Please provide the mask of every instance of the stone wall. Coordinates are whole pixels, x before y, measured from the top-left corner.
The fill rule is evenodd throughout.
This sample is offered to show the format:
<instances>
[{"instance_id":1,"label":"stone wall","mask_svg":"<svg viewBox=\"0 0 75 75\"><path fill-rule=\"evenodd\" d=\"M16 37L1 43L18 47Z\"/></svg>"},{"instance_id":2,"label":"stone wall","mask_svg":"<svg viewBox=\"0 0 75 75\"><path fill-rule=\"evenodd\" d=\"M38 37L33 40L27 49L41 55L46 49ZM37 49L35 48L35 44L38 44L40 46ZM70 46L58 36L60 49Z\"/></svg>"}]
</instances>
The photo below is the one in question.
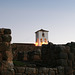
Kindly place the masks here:
<instances>
[{"instance_id":1,"label":"stone wall","mask_svg":"<svg viewBox=\"0 0 75 75\"><path fill-rule=\"evenodd\" d=\"M41 54L42 61L44 66L52 67L56 67L60 66L64 68L63 70L64 72L65 73L60 75L71 75L75 74L74 70L75 72L75 42L70 42L72 43L68 43L63 45L58 45L50 43L47 45L43 45L42 48L41 52L42 56Z\"/></svg>"},{"instance_id":2,"label":"stone wall","mask_svg":"<svg viewBox=\"0 0 75 75\"><path fill-rule=\"evenodd\" d=\"M41 50L41 47L37 46L36 46L32 43L14 43L13 42L12 47L13 52L14 60L22 60L27 61L28 60L27 56L28 52L31 52Z\"/></svg>"},{"instance_id":3,"label":"stone wall","mask_svg":"<svg viewBox=\"0 0 75 75\"><path fill-rule=\"evenodd\" d=\"M75 75L75 44L74 42L70 42L72 43L69 43L61 45L60 44L58 45L51 43L50 43L47 45L43 45L41 49L41 47L36 47L35 45L23 44L18 44L14 45L13 43L14 47L13 47L15 54L18 50L19 54L21 51L21 54L18 55L23 55L22 53L25 52L24 56L25 54L26 56L24 57L27 57L27 61L31 61L30 62L34 60L37 61L35 60L41 61L39 63L37 62L35 63L34 61L35 66L36 64L39 65L35 67L15 67L15 71L16 75ZM34 70L35 68L35 73L33 72ZM34 69L31 71L29 70ZM39 51L40 49L41 51L41 52ZM19 56L20 59L21 56ZM38 66L40 67L38 69ZM41 70L45 69L44 70L44 71ZM40 57L38 57L39 55ZM40 58L40 60L38 59ZM32 63L31 65L33 65ZM47 69L47 73L46 71ZM23 70L20 70L21 69Z\"/></svg>"},{"instance_id":4,"label":"stone wall","mask_svg":"<svg viewBox=\"0 0 75 75\"><path fill-rule=\"evenodd\" d=\"M28 67L15 67L15 75L59 75L61 73L57 71L59 71L59 69L55 68L50 68L42 67L38 68Z\"/></svg>"},{"instance_id":5,"label":"stone wall","mask_svg":"<svg viewBox=\"0 0 75 75\"><path fill-rule=\"evenodd\" d=\"M39 49L40 50L30 51L27 53L27 57L28 61L41 61L41 50Z\"/></svg>"},{"instance_id":6,"label":"stone wall","mask_svg":"<svg viewBox=\"0 0 75 75\"><path fill-rule=\"evenodd\" d=\"M12 52L11 43L10 43L12 38L11 37L11 30L10 29L6 29L2 28L1 30L0 28L0 75L8 75L9 72L9 75L14 75L14 70L13 67L14 69L13 61L13 57Z\"/></svg>"},{"instance_id":7,"label":"stone wall","mask_svg":"<svg viewBox=\"0 0 75 75\"><path fill-rule=\"evenodd\" d=\"M11 31L12 30L3 28L1 29L0 30L0 75L75 75L75 42L68 43L63 45L57 45L52 43L48 43L48 45L42 45L42 48L34 45L35 44L26 44L16 43L12 44L12 45L11 47L11 42L12 38L11 35ZM14 66L13 63L13 58L14 56L14 60L20 60L22 64L23 62L24 64L24 66ZM16 64L20 64L19 62ZM12 53L13 51L13 55ZM33 60L33 64L32 62ZM24 60L26 61L23 61Z\"/></svg>"}]
</instances>

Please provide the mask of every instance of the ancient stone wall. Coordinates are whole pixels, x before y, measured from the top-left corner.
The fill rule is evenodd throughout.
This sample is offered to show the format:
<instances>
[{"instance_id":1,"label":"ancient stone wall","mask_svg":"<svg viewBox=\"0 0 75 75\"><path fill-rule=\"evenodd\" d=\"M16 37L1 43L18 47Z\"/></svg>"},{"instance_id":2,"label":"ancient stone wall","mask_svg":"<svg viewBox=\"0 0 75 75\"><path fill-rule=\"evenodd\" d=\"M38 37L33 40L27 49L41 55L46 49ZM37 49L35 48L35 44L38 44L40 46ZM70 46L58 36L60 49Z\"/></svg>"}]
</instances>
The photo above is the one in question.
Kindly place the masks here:
<instances>
[{"instance_id":1,"label":"ancient stone wall","mask_svg":"<svg viewBox=\"0 0 75 75\"><path fill-rule=\"evenodd\" d=\"M1 30L0 28L0 75L9 75L7 74L12 75L14 75L14 71L13 67L14 67L13 63L12 59L13 60L12 50L11 46L11 42L10 44L12 38L11 37L11 30L10 29L6 29L2 28Z\"/></svg>"},{"instance_id":2,"label":"ancient stone wall","mask_svg":"<svg viewBox=\"0 0 75 75\"><path fill-rule=\"evenodd\" d=\"M41 47L37 46L36 46L32 43L13 43L12 46L13 54L14 58L13 56L14 60L22 60L27 61L28 60L27 56L28 52L29 52L33 51L31 52L41 50Z\"/></svg>"},{"instance_id":3,"label":"ancient stone wall","mask_svg":"<svg viewBox=\"0 0 75 75\"><path fill-rule=\"evenodd\" d=\"M3 28L1 29L0 30L0 75L75 75L75 42L68 43L63 45L58 45L51 43L50 43L47 45L43 45L42 48L42 50L41 47L37 47L33 44L12 44L12 48L11 46L11 39L12 39L11 35L11 31L12 30ZM14 66L13 64L13 54L14 56L15 59L17 55L18 59L21 59L19 60L24 59L26 60L31 59L30 60L30 61L35 60L37 60L41 62L39 62L29 63L29 60L26 65L25 61L21 61L24 63L24 66ZM27 59L27 58L28 54L29 56L30 57ZM12 50L13 48L13 53L12 55ZM40 60L39 58L41 58L41 61ZM16 63L19 64L19 63L20 62ZM41 50L41 52L39 51ZM22 54L22 58L21 56Z\"/></svg>"},{"instance_id":4,"label":"ancient stone wall","mask_svg":"<svg viewBox=\"0 0 75 75\"><path fill-rule=\"evenodd\" d=\"M15 75L59 75L59 71L58 73L59 69L55 68L50 68L42 67L38 68L28 67L15 67Z\"/></svg>"},{"instance_id":5,"label":"ancient stone wall","mask_svg":"<svg viewBox=\"0 0 75 75\"><path fill-rule=\"evenodd\" d=\"M63 67L64 74L60 74L63 75L71 75L75 74L75 43L73 42L69 43L68 43L64 45L57 45L50 43L47 45L43 45L42 48L41 52L42 56L41 54L42 61L44 66L53 67L59 67L59 66Z\"/></svg>"},{"instance_id":6,"label":"ancient stone wall","mask_svg":"<svg viewBox=\"0 0 75 75\"><path fill-rule=\"evenodd\" d=\"M30 70L32 67L15 67L15 71L16 75L20 74L18 75L27 74L25 75L29 74L30 75L30 74L35 75L75 75L75 43L74 42L70 42L72 43L68 43L63 45L58 45L51 43L50 43L47 45L43 45L42 48L42 50L40 46L40 48L37 48L36 49L34 45L34 47L32 45L31 47L32 49L27 48L25 46L27 45L23 45L23 47L22 51L26 51L27 53L25 54L29 55L29 58L26 60L30 59L30 61L35 60L39 60L37 59L39 55L39 54L42 56L40 56L41 58L41 62L39 59L40 63L39 69L37 66L32 69L34 69L38 72L33 73L35 72L33 72L34 70L31 72ZM21 51L22 43L21 46L17 47L19 51ZM45 68L45 72L47 68L48 71L44 73L42 70L43 69ZM40 54L39 49L42 51L41 52L41 54ZM21 72L18 71L22 71L20 69L24 70ZM28 50L28 51L25 50L29 49ZM35 65L37 64L35 63L34 63ZM56 70L54 70L55 67ZM28 45L27 47L29 47ZM35 48L35 49L34 49L32 48ZM26 68L30 68L28 69ZM39 72L40 71L42 72Z\"/></svg>"}]
</instances>

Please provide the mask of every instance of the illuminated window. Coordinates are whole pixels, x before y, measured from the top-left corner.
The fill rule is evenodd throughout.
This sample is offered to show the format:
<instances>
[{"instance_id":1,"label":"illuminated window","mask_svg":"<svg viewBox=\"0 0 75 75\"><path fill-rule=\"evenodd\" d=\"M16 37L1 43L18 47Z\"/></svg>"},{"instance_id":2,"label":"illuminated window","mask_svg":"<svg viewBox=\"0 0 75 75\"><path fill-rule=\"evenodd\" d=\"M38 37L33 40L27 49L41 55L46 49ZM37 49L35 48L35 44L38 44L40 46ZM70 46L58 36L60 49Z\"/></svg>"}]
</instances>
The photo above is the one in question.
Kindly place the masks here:
<instances>
[{"instance_id":1,"label":"illuminated window","mask_svg":"<svg viewBox=\"0 0 75 75\"><path fill-rule=\"evenodd\" d=\"M40 41L43 42L42 38L41 37Z\"/></svg>"},{"instance_id":2,"label":"illuminated window","mask_svg":"<svg viewBox=\"0 0 75 75\"><path fill-rule=\"evenodd\" d=\"M45 37L44 41L47 42L46 38Z\"/></svg>"}]
</instances>

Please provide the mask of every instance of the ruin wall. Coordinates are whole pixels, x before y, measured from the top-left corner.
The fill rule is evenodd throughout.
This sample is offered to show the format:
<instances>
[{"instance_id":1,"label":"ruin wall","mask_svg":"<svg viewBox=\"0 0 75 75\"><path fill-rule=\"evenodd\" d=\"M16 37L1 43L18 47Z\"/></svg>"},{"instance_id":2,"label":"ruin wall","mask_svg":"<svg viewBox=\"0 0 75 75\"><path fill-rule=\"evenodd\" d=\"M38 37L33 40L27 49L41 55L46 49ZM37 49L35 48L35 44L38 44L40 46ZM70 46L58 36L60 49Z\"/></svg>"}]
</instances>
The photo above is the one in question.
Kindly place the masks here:
<instances>
[{"instance_id":1,"label":"ruin wall","mask_svg":"<svg viewBox=\"0 0 75 75\"><path fill-rule=\"evenodd\" d=\"M2 28L0 30L0 75L8 75L9 72L9 75L14 75L14 70L13 67L14 69L13 61L13 57L11 45L11 41L12 39L11 34L11 30L10 29Z\"/></svg>"}]
</instances>

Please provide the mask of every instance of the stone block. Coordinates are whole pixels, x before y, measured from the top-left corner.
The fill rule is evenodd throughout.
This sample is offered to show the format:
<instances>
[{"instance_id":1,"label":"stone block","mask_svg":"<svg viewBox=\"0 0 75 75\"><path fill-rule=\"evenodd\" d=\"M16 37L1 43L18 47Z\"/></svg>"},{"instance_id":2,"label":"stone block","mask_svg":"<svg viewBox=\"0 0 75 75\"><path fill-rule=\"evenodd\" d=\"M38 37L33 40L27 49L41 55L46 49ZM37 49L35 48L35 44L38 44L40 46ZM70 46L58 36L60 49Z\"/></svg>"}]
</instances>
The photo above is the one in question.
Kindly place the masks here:
<instances>
[{"instance_id":1,"label":"stone block","mask_svg":"<svg viewBox=\"0 0 75 75\"><path fill-rule=\"evenodd\" d=\"M22 75L22 73L15 73L15 75Z\"/></svg>"},{"instance_id":2,"label":"stone block","mask_svg":"<svg viewBox=\"0 0 75 75\"><path fill-rule=\"evenodd\" d=\"M67 60L63 59L58 59L57 62L57 66L67 66L68 64L67 65Z\"/></svg>"},{"instance_id":3,"label":"stone block","mask_svg":"<svg viewBox=\"0 0 75 75\"><path fill-rule=\"evenodd\" d=\"M73 75L73 72L72 67L65 67L64 70L65 75Z\"/></svg>"},{"instance_id":4,"label":"stone block","mask_svg":"<svg viewBox=\"0 0 75 75\"><path fill-rule=\"evenodd\" d=\"M71 67L72 67L72 60L68 60L67 63L68 61L68 66Z\"/></svg>"},{"instance_id":5,"label":"stone block","mask_svg":"<svg viewBox=\"0 0 75 75\"><path fill-rule=\"evenodd\" d=\"M25 67L17 67L15 68L17 72L18 73L24 73L25 71Z\"/></svg>"},{"instance_id":6,"label":"stone block","mask_svg":"<svg viewBox=\"0 0 75 75\"><path fill-rule=\"evenodd\" d=\"M43 67L42 70L42 72L46 74L47 72L48 74L49 68Z\"/></svg>"},{"instance_id":7,"label":"stone block","mask_svg":"<svg viewBox=\"0 0 75 75\"><path fill-rule=\"evenodd\" d=\"M4 51L12 49L11 48L11 46L9 42L0 42L0 51L4 52Z\"/></svg>"},{"instance_id":8,"label":"stone block","mask_svg":"<svg viewBox=\"0 0 75 75\"><path fill-rule=\"evenodd\" d=\"M37 74L37 69L35 68L26 67L26 72L25 70L26 74Z\"/></svg>"},{"instance_id":9,"label":"stone block","mask_svg":"<svg viewBox=\"0 0 75 75\"><path fill-rule=\"evenodd\" d=\"M55 71L51 70L49 70L48 75L55 75Z\"/></svg>"},{"instance_id":10,"label":"stone block","mask_svg":"<svg viewBox=\"0 0 75 75\"><path fill-rule=\"evenodd\" d=\"M60 66L57 67L58 73L60 75L64 75L64 67Z\"/></svg>"},{"instance_id":11,"label":"stone block","mask_svg":"<svg viewBox=\"0 0 75 75\"><path fill-rule=\"evenodd\" d=\"M11 42L12 37L9 35L2 35L2 41L5 42Z\"/></svg>"},{"instance_id":12,"label":"stone block","mask_svg":"<svg viewBox=\"0 0 75 75\"><path fill-rule=\"evenodd\" d=\"M13 59L13 55L11 49L10 51L6 51L7 61L12 61Z\"/></svg>"},{"instance_id":13,"label":"stone block","mask_svg":"<svg viewBox=\"0 0 75 75\"><path fill-rule=\"evenodd\" d=\"M2 42L2 37L0 35L0 42Z\"/></svg>"},{"instance_id":14,"label":"stone block","mask_svg":"<svg viewBox=\"0 0 75 75\"><path fill-rule=\"evenodd\" d=\"M14 75L14 72L9 70L5 70L1 72L1 75Z\"/></svg>"},{"instance_id":15,"label":"stone block","mask_svg":"<svg viewBox=\"0 0 75 75\"><path fill-rule=\"evenodd\" d=\"M3 28L1 29L0 30L0 35L4 34L4 28Z\"/></svg>"},{"instance_id":16,"label":"stone block","mask_svg":"<svg viewBox=\"0 0 75 75\"><path fill-rule=\"evenodd\" d=\"M4 29L4 34L11 34L11 29Z\"/></svg>"},{"instance_id":17,"label":"stone block","mask_svg":"<svg viewBox=\"0 0 75 75\"><path fill-rule=\"evenodd\" d=\"M68 55L68 59L74 61L74 53L69 53Z\"/></svg>"},{"instance_id":18,"label":"stone block","mask_svg":"<svg viewBox=\"0 0 75 75\"><path fill-rule=\"evenodd\" d=\"M68 59L68 57L67 53L60 52L57 56L57 59Z\"/></svg>"}]
</instances>

